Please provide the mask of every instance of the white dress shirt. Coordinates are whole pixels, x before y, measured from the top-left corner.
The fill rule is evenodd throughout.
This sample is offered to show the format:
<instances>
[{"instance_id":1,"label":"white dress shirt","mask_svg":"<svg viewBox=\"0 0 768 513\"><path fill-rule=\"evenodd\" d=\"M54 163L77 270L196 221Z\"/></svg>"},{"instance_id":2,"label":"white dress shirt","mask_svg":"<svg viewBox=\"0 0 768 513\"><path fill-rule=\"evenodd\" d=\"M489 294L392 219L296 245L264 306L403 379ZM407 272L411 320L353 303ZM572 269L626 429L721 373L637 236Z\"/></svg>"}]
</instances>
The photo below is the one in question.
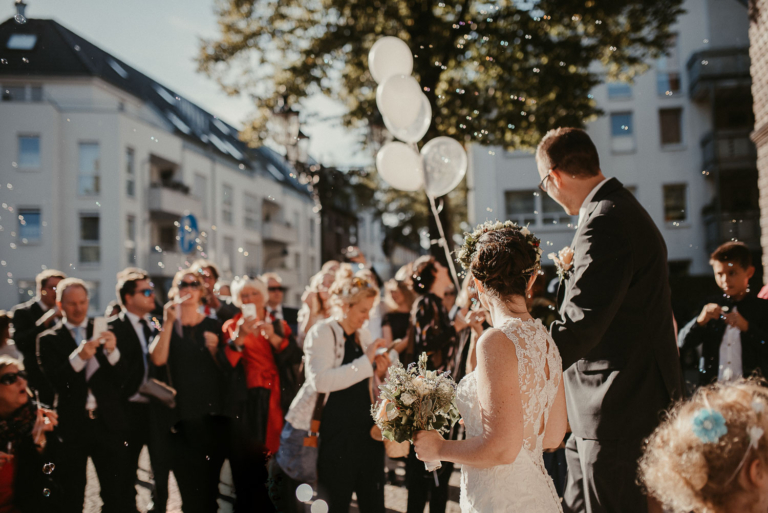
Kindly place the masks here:
<instances>
[{"instance_id":1,"label":"white dress shirt","mask_svg":"<svg viewBox=\"0 0 768 513\"><path fill-rule=\"evenodd\" d=\"M610 178L606 178L594 187L585 199L579 210L578 226L581 226L582 222L586 215L587 207L599 190Z\"/></svg>"},{"instance_id":2,"label":"white dress shirt","mask_svg":"<svg viewBox=\"0 0 768 513\"><path fill-rule=\"evenodd\" d=\"M144 320L147 324L147 326L151 326L151 319L148 314L143 317L140 317L126 310L125 312L126 316L130 321L133 328L140 342L143 355L144 369L144 375L142 384L146 383L148 379L148 347L151 342L146 340L144 333L144 328L140 321ZM128 399L131 402L149 403L149 399L138 392Z\"/></svg>"},{"instance_id":3,"label":"white dress shirt","mask_svg":"<svg viewBox=\"0 0 768 513\"><path fill-rule=\"evenodd\" d=\"M71 367L78 373L85 369L87 382L90 378L98 369L100 365L95 356L87 360L83 360L79 355L80 344L87 339L88 318L78 325L72 324L65 320L64 324L70 332L78 346L70 355L69 359ZM119 361L120 355L119 349L115 348L110 354L104 347L102 350L106 356L109 363L114 366ZM96 399L89 387L86 405L86 410L95 410L97 407ZM81 336L77 332L77 328L81 328Z\"/></svg>"},{"instance_id":4,"label":"white dress shirt","mask_svg":"<svg viewBox=\"0 0 768 513\"><path fill-rule=\"evenodd\" d=\"M736 380L743 375L742 359L741 331L734 326L727 325L723 336L719 350L719 358L718 381L723 382L728 382ZM737 312L736 306L734 306L731 312Z\"/></svg>"},{"instance_id":5,"label":"white dress shirt","mask_svg":"<svg viewBox=\"0 0 768 513\"><path fill-rule=\"evenodd\" d=\"M274 309L267 305L266 308L267 313L271 313L274 317L276 319L280 320L284 320L283 313L282 305L279 305L275 308Z\"/></svg>"}]
</instances>

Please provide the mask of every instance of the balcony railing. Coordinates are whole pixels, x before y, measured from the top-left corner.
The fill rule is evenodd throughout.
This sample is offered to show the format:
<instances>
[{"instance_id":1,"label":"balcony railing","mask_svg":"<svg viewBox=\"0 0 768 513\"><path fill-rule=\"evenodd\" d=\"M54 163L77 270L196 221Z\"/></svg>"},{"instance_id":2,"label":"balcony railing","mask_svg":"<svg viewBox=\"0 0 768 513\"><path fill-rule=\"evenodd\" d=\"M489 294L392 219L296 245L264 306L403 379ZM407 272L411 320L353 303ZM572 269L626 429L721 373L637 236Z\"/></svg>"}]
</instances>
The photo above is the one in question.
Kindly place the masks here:
<instances>
[{"instance_id":1,"label":"balcony railing","mask_svg":"<svg viewBox=\"0 0 768 513\"><path fill-rule=\"evenodd\" d=\"M713 251L721 244L730 240L737 240L743 242L752 250L758 250L761 248L760 239L761 234L760 221L760 212L756 210L739 213L722 213L718 216L714 214L709 214L704 216L707 249L709 253Z\"/></svg>"},{"instance_id":2,"label":"balcony railing","mask_svg":"<svg viewBox=\"0 0 768 513\"><path fill-rule=\"evenodd\" d=\"M703 160L703 169L710 171L716 168L720 170L726 170L730 168L756 167L757 151L755 145L749 137L749 131L716 131L705 134L701 141Z\"/></svg>"},{"instance_id":3,"label":"balcony railing","mask_svg":"<svg viewBox=\"0 0 768 513\"><path fill-rule=\"evenodd\" d=\"M265 242L276 242L284 244L295 244L298 240L296 229L288 224L277 221L264 221L262 224L262 237Z\"/></svg>"},{"instance_id":4,"label":"balcony railing","mask_svg":"<svg viewBox=\"0 0 768 513\"><path fill-rule=\"evenodd\" d=\"M148 201L149 211L167 214L177 217L190 213L199 218L202 212L202 204L200 200L188 193L188 189L184 189L179 187L173 188L159 184L154 184L149 188Z\"/></svg>"},{"instance_id":5,"label":"balcony railing","mask_svg":"<svg viewBox=\"0 0 768 513\"><path fill-rule=\"evenodd\" d=\"M724 85L731 84L751 83L749 47L735 47L701 51L693 54L687 64L690 96L694 99L701 100L707 97L710 83L722 82Z\"/></svg>"}]
</instances>

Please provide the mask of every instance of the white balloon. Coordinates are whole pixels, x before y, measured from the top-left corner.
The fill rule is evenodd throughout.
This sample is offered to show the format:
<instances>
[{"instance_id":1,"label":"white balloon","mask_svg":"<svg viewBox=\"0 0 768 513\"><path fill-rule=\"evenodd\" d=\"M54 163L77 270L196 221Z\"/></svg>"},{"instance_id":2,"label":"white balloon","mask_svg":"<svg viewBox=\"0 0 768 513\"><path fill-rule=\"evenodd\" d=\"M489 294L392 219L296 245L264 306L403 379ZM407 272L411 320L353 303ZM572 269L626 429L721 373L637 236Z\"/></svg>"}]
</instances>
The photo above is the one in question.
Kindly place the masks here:
<instances>
[{"instance_id":1,"label":"white balloon","mask_svg":"<svg viewBox=\"0 0 768 513\"><path fill-rule=\"evenodd\" d=\"M378 151L376 158L376 166L380 175L391 187L405 191L415 191L421 188L423 181L423 176L421 160L418 153L409 146L401 142L389 142Z\"/></svg>"},{"instance_id":2,"label":"white balloon","mask_svg":"<svg viewBox=\"0 0 768 513\"><path fill-rule=\"evenodd\" d=\"M409 128L415 122L422 104L422 92L416 79L409 75L393 75L377 87L376 99L378 108L384 118L388 118L392 126L401 129Z\"/></svg>"},{"instance_id":3,"label":"white balloon","mask_svg":"<svg viewBox=\"0 0 768 513\"><path fill-rule=\"evenodd\" d=\"M431 105L427 96L422 93L421 106L414 122L408 128L401 128L394 125L386 116L382 116L385 125L387 129L395 138L408 143L417 143L425 136L431 124L432 112Z\"/></svg>"},{"instance_id":4,"label":"white balloon","mask_svg":"<svg viewBox=\"0 0 768 513\"><path fill-rule=\"evenodd\" d=\"M442 136L431 140L425 144L421 151L424 171L425 192L435 197L439 197L449 193L461 182L466 173L468 162L466 152L460 143L449 137Z\"/></svg>"},{"instance_id":5,"label":"white balloon","mask_svg":"<svg viewBox=\"0 0 768 513\"><path fill-rule=\"evenodd\" d=\"M377 83L381 83L391 76L396 74L411 75L413 68L413 56L410 49L406 43L400 39L396 37L387 36L379 39L373 46L370 51L368 57L369 69L373 78Z\"/></svg>"}]
</instances>

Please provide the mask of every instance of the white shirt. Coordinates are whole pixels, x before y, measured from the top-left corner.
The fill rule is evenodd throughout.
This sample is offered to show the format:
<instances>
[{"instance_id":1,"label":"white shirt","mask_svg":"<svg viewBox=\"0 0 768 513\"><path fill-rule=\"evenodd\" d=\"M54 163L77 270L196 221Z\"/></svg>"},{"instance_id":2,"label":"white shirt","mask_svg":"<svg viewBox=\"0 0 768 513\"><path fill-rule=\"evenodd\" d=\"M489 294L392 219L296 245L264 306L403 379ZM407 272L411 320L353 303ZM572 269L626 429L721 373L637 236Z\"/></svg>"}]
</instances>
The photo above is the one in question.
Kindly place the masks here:
<instances>
[{"instance_id":1,"label":"white shirt","mask_svg":"<svg viewBox=\"0 0 768 513\"><path fill-rule=\"evenodd\" d=\"M283 313L282 305L278 305L276 308L272 309L268 304L266 307L267 312L272 314L273 315L275 319L284 320Z\"/></svg>"},{"instance_id":2,"label":"white shirt","mask_svg":"<svg viewBox=\"0 0 768 513\"><path fill-rule=\"evenodd\" d=\"M83 360L78 354L82 341L87 339L88 318L78 325L74 325L65 320L64 324L70 332L78 346L69 356L70 364L74 370L78 373L86 369L86 381L88 381L92 375L98 368L99 364L95 356L87 360ZM119 360L120 356L119 349L115 348L110 354L106 349L102 349L107 357L107 361L114 366ZM97 408L97 404L96 399L89 387L88 392L88 397L86 403L86 410L93 410ZM79 339L75 328L82 328L82 339ZM85 368L90 365L90 369Z\"/></svg>"},{"instance_id":3,"label":"white shirt","mask_svg":"<svg viewBox=\"0 0 768 513\"><path fill-rule=\"evenodd\" d=\"M144 361L144 377L142 383L146 383L148 376L148 372L149 368L147 363L148 347L151 342L146 340L144 333L144 328L140 321L143 320L150 326L151 319L148 314L143 317L140 317L126 310L125 313L138 337L142 349ZM137 402L148 403L149 399L138 393L129 398L129 402Z\"/></svg>"},{"instance_id":4,"label":"white shirt","mask_svg":"<svg viewBox=\"0 0 768 513\"><path fill-rule=\"evenodd\" d=\"M723 336L719 350L718 382L728 382L733 381L741 377L743 372L742 361L741 330L731 325L727 325ZM735 305L730 312L737 312Z\"/></svg>"},{"instance_id":5,"label":"white shirt","mask_svg":"<svg viewBox=\"0 0 768 513\"><path fill-rule=\"evenodd\" d=\"M586 215L587 207L601 187L611 178L606 178L594 187L585 199L579 210L579 214L578 225L581 226L582 222Z\"/></svg>"}]
</instances>

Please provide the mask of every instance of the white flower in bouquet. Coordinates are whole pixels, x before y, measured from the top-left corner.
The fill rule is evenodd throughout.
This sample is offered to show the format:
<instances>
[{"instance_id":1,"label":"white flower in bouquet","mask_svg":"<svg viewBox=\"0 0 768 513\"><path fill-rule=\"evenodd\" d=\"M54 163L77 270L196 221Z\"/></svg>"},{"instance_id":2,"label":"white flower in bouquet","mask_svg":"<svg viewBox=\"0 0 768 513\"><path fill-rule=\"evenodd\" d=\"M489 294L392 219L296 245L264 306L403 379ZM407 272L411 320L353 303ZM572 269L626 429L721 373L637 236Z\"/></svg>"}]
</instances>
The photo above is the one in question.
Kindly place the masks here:
<instances>
[{"instance_id":1,"label":"white flower in bouquet","mask_svg":"<svg viewBox=\"0 0 768 513\"><path fill-rule=\"evenodd\" d=\"M405 406L411 406L416 399L416 396L413 395L407 392L406 392L401 396L401 400Z\"/></svg>"}]
</instances>

